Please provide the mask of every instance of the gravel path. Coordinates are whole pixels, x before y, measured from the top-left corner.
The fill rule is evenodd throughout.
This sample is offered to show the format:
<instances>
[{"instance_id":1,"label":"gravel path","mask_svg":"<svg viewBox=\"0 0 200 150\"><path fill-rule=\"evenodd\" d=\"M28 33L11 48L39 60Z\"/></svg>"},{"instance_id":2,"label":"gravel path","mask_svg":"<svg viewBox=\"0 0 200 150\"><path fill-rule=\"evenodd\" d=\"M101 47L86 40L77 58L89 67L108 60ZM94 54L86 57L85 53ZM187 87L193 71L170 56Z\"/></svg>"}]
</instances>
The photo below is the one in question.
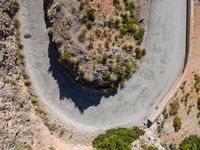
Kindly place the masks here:
<instances>
[{"instance_id":1,"label":"gravel path","mask_svg":"<svg viewBox=\"0 0 200 150\"><path fill-rule=\"evenodd\" d=\"M124 125L141 125L168 92L170 88L181 72L183 68L185 55L186 23L186 0L154 0L151 2L148 32L144 44L149 51L143 60L140 67L132 79L129 80L125 88L112 96L103 96L99 94L86 91L75 85L65 77L56 60L53 45L49 45L49 40L44 19L43 2L42 0L21 0L22 6L20 13L20 17L22 24L22 35L29 33L33 36L29 39L21 39L24 45L27 67L34 87L41 99L63 122L70 124L81 131L92 132L115 126Z\"/></svg>"}]
</instances>

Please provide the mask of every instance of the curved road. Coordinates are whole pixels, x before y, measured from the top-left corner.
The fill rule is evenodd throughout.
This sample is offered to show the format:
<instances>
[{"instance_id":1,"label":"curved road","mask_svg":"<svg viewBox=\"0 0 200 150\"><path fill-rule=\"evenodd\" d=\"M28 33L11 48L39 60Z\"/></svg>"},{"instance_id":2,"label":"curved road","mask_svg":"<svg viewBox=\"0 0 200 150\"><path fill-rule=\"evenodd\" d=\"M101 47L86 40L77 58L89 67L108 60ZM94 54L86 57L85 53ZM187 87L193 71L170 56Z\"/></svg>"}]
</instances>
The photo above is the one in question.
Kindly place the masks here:
<instances>
[{"instance_id":1,"label":"curved road","mask_svg":"<svg viewBox=\"0 0 200 150\"><path fill-rule=\"evenodd\" d=\"M69 80L63 74L55 57L55 50L52 44L49 43L49 40L44 19L43 0L21 0L22 5L20 13L20 18L22 25L22 35L29 33L33 36L29 39L22 39L24 46L27 67L34 87L41 100L64 122L71 125L75 128L85 132L93 132L111 127L123 125L139 125L143 123L168 92L184 67L186 35L186 0L152 0L150 9L148 30L144 45L149 50L142 62L140 67L134 76L128 82L124 89L119 91L120 92L105 96L95 93L91 93L80 88L75 85Z\"/></svg>"}]
</instances>

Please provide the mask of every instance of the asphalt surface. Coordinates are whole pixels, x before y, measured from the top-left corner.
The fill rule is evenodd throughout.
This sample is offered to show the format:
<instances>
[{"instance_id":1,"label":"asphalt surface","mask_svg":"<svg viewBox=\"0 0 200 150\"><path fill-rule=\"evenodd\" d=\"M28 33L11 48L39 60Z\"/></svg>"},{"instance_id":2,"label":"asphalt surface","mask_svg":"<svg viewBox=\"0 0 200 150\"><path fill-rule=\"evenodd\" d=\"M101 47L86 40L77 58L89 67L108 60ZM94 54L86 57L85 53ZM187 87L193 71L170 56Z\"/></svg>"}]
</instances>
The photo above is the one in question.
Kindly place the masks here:
<instances>
[{"instance_id":1,"label":"asphalt surface","mask_svg":"<svg viewBox=\"0 0 200 150\"><path fill-rule=\"evenodd\" d=\"M22 35L29 33L32 37L28 39L21 38L24 46L27 68L36 91L43 103L57 116L65 123L69 124L76 129L85 132L93 132L112 127L124 125L139 125L143 123L168 92L177 78L181 73L184 67L186 35L186 0L152 0L150 9L148 30L144 43L145 46L148 50L147 54L141 63L140 67L130 80L128 82L124 89L110 95L104 96L97 93L91 93L73 84L63 73L56 59L56 53L53 45L49 43L49 38L46 29L46 25L44 19L43 0L21 0L22 5L20 12L20 18L22 26Z\"/></svg>"}]
</instances>

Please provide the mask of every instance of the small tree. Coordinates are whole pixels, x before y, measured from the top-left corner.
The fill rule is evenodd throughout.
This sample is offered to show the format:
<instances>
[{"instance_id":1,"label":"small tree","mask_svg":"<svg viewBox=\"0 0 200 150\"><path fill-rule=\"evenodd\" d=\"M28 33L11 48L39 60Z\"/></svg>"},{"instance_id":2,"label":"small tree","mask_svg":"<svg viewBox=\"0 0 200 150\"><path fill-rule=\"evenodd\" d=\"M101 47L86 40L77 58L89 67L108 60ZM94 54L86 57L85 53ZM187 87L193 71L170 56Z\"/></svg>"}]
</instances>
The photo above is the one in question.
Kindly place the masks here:
<instances>
[{"instance_id":1,"label":"small tree","mask_svg":"<svg viewBox=\"0 0 200 150\"><path fill-rule=\"evenodd\" d=\"M139 29L135 32L134 36L135 40L140 41L142 41L144 34L145 30L144 32L144 29Z\"/></svg>"},{"instance_id":2,"label":"small tree","mask_svg":"<svg viewBox=\"0 0 200 150\"><path fill-rule=\"evenodd\" d=\"M177 132L181 129L182 123L181 119L177 116L176 116L173 121L173 125L175 130L175 132Z\"/></svg>"},{"instance_id":3,"label":"small tree","mask_svg":"<svg viewBox=\"0 0 200 150\"><path fill-rule=\"evenodd\" d=\"M92 23L95 19L95 11L90 5L87 9L87 13L88 21L89 19Z\"/></svg>"}]
</instances>

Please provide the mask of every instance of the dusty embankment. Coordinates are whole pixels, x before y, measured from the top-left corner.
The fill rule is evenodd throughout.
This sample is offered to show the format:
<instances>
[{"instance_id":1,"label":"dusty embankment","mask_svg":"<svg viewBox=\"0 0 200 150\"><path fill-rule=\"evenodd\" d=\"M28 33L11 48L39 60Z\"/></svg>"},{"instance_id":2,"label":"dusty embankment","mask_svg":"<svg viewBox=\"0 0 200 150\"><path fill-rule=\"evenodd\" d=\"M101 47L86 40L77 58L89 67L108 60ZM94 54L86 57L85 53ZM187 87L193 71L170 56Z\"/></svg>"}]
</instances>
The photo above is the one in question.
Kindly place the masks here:
<instances>
[{"instance_id":1,"label":"dusty embankment","mask_svg":"<svg viewBox=\"0 0 200 150\"><path fill-rule=\"evenodd\" d=\"M149 14L149 23L146 37L144 45L146 46L149 51L146 56L142 61L140 68L133 77L128 82L124 89L119 91L116 95L104 97L104 96L98 94L85 91L75 85L69 80L65 76L61 70L55 56L55 49L50 45L45 23L44 18L43 1L39 0L32 1L30 0L22 0L22 6L20 16L22 24L22 34L31 34L31 39L22 39L24 46L27 63L27 67L34 87L43 102L63 121L81 131L92 132L111 127L128 124L133 125L142 124L167 93L176 79L182 71L184 63L185 53L186 21L186 0L182 0L152 1Z\"/></svg>"}]
</instances>

